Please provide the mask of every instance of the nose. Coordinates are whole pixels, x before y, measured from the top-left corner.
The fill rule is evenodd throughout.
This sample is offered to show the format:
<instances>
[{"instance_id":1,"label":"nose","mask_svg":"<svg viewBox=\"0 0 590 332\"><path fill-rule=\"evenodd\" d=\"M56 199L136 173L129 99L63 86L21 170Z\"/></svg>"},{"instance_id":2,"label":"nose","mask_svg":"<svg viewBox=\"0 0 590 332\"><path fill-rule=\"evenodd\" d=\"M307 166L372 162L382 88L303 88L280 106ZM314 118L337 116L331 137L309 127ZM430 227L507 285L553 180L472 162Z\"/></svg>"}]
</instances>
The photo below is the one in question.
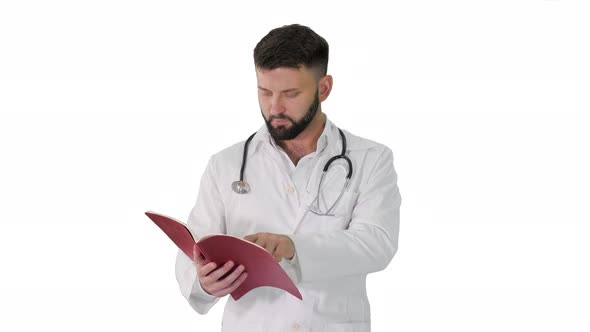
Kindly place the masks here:
<instances>
[{"instance_id":1,"label":"nose","mask_svg":"<svg viewBox=\"0 0 590 332\"><path fill-rule=\"evenodd\" d=\"M285 112L286 110L280 96L272 97L270 111L270 115L277 115Z\"/></svg>"}]
</instances>

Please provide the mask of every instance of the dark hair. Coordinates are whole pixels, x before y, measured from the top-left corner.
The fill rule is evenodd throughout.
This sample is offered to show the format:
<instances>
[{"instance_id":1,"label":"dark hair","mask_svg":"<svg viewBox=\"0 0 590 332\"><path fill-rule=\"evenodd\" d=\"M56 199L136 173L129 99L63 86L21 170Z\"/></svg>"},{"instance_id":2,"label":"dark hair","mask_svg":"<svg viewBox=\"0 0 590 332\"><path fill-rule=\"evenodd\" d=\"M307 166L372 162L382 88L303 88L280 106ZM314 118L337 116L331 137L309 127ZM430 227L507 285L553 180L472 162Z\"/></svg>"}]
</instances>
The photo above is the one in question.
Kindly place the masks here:
<instances>
[{"instance_id":1,"label":"dark hair","mask_svg":"<svg viewBox=\"0 0 590 332\"><path fill-rule=\"evenodd\" d=\"M265 36L260 40L254 49L254 60L256 68L268 69L270 70L281 67L300 68L302 64L324 77L327 73L329 46L325 39L320 36L308 27L297 24L293 24L273 29Z\"/></svg>"}]
</instances>

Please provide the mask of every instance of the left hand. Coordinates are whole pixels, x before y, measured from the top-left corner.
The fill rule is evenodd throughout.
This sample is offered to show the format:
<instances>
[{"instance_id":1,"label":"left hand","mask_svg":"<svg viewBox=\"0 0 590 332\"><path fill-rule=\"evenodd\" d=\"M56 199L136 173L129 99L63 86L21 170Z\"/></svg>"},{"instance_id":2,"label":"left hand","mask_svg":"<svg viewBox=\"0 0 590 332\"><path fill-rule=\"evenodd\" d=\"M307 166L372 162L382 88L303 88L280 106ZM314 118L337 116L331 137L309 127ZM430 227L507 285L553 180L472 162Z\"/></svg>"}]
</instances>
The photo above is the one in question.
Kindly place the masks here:
<instances>
[{"instance_id":1,"label":"left hand","mask_svg":"<svg viewBox=\"0 0 590 332\"><path fill-rule=\"evenodd\" d=\"M284 235L279 234L267 233L257 233L246 236L244 239L259 245L267 250L274 257L277 262L280 262L283 258L290 259L294 257L295 253L295 249L294 244L290 238Z\"/></svg>"}]
</instances>

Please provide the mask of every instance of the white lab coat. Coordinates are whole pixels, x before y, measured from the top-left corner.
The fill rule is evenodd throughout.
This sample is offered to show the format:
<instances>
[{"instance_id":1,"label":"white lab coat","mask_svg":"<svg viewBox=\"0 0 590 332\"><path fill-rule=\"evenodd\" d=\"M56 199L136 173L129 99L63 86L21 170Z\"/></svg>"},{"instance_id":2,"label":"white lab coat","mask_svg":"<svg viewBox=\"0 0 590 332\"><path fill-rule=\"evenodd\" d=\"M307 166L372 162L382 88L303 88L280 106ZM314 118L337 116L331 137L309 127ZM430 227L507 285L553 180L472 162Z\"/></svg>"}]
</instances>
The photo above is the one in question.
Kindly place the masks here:
<instances>
[{"instance_id":1,"label":"white lab coat","mask_svg":"<svg viewBox=\"0 0 590 332\"><path fill-rule=\"evenodd\" d=\"M198 237L213 233L226 233L241 237L258 232L267 232L288 235L294 242L296 255L292 261L282 260L281 265L297 286L303 297L303 302L283 290L267 287L254 289L236 302L230 296L225 307L222 322L222 331L370 331L370 309L366 291L366 274L384 269L395 254L398 242L400 197L391 149L383 145L351 134L343 130L347 140L347 154L353 163L353 174L347 190L332 212L335 216L319 216L307 210L316 195L322 169L329 158L341 152L342 144L338 129L328 120L317 145L317 151L304 157L295 166L281 148L274 144L265 126L261 127L250 144L244 178L251 188L250 193L240 195L232 191L231 184L239 178L244 142L238 143L212 156L201 180L197 201L188 218L189 229ZM183 295L198 313L205 314L219 300L203 291L197 278L195 265L179 250L176 265L176 277ZM340 160L326 176L322 199L330 205L340 193L345 176L344 162Z\"/></svg>"}]
</instances>

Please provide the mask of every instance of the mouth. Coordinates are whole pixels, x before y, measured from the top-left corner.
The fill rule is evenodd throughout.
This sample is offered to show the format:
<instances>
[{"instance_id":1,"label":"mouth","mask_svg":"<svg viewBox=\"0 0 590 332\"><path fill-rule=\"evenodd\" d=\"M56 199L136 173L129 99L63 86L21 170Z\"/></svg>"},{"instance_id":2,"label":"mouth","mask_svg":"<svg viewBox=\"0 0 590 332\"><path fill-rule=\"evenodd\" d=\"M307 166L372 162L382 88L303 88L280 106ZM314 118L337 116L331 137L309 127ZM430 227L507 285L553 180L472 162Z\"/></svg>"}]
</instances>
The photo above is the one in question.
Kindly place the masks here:
<instances>
[{"instance_id":1,"label":"mouth","mask_svg":"<svg viewBox=\"0 0 590 332\"><path fill-rule=\"evenodd\" d=\"M284 126L289 124L290 122L289 120L283 119L273 119L271 123L276 126Z\"/></svg>"}]
</instances>

